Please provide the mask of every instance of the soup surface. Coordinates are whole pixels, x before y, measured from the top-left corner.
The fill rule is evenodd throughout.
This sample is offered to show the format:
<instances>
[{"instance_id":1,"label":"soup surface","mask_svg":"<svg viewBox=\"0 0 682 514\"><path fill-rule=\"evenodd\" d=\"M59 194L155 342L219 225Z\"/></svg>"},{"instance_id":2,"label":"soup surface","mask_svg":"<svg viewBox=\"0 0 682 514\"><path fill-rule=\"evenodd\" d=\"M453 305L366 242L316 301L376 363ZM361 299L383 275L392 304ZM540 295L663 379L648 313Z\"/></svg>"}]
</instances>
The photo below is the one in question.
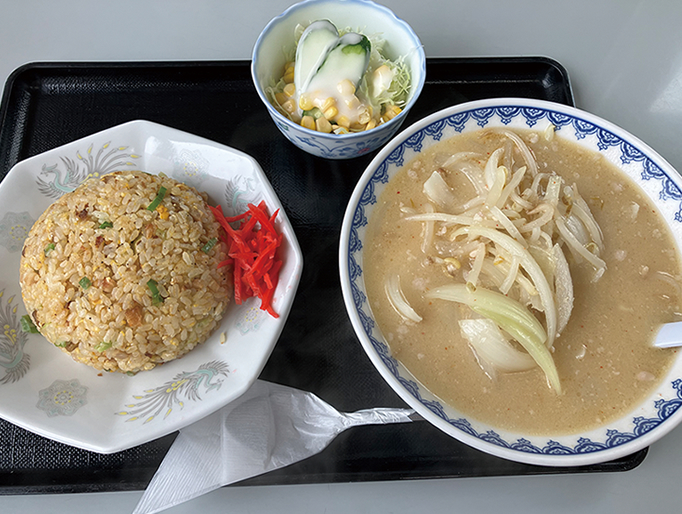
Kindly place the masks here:
<instances>
[{"instance_id":1,"label":"soup surface","mask_svg":"<svg viewBox=\"0 0 682 514\"><path fill-rule=\"evenodd\" d=\"M635 407L660 381L673 361L676 351L651 348L650 344L659 324L682 319L679 292L680 263L673 237L651 201L617 168L600 156L552 134L516 130L536 159L539 173L555 172L568 184L575 184L602 231L604 272L599 277L594 266L568 249L564 241L554 239L563 249L573 282L573 307L568 323L553 344L552 355L561 384L561 395L550 387L543 371L537 366L522 372L488 372L460 330L458 320L477 316L466 306L425 296L435 288L452 283L465 283L473 265L460 257L461 268L446 265L453 251L452 226L435 221L432 239L425 242L426 222L408 219L412 214L434 211L434 200L424 193L424 183L438 169L460 206L476 197L476 190L467 172L472 164L482 166L497 148L504 146L508 165L517 167L524 160L518 149L499 134L483 131L464 134L436 144L416 157L393 177L380 197L368 225L363 260L364 277L370 306L394 356L431 392L466 415L498 427L533 434L559 434L574 433L602 425ZM384 290L389 278L398 275L405 300L422 319L418 322L401 317ZM458 152L471 152L458 165L447 162ZM544 314L534 311L541 323L546 324Z\"/></svg>"}]
</instances>

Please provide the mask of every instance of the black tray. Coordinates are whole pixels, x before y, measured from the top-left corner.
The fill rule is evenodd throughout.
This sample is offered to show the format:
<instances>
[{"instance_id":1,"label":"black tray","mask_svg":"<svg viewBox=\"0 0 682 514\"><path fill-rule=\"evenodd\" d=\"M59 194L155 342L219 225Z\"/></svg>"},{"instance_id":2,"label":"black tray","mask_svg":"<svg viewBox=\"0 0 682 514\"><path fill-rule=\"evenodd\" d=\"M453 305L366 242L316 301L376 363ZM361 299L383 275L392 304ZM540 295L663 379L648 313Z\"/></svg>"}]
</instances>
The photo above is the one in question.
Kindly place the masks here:
<instances>
[{"instance_id":1,"label":"black tray","mask_svg":"<svg viewBox=\"0 0 682 514\"><path fill-rule=\"evenodd\" d=\"M261 378L313 392L342 411L382 406L406 406L373 368L356 338L345 311L339 283L337 258L340 224L355 183L375 153L347 161L330 161L310 156L286 141L270 120L253 87L248 62L175 62L171 63L34 63L16 70L8 80L0 108L0 181L16 162L84 136L135 119L146 119L202 136L246 152L258 160L280 198L294 227L305 258L304 271L290 317ZM613 462L578 468L548 468L520 464L493 457L467 447L423 421L409 424L360 427L343 432L325 451L305 461L241 483L251 485L453 477L545 474L630 470L643 462L647 449ZM0 420L0 494L144 490L174 439L175 434L113 455L101 455L53 442ZM548 58L428 59L426 84L404 127L444 107L471 100L503 96L532 97L574 105L568 77L562 66Z\"/></svg>"}]
</instances>

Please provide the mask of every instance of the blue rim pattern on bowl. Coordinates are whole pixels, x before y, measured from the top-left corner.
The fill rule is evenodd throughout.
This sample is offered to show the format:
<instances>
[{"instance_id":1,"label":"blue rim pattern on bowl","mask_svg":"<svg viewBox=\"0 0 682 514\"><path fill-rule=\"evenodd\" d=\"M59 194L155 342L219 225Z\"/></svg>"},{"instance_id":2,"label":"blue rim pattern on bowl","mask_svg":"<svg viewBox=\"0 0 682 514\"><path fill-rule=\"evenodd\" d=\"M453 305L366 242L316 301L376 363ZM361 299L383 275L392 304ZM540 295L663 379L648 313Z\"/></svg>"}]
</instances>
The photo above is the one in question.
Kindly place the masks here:
<instances>
[{"instance_id":1,"label":"blue rim pattern on bowl","mask_svg":"<svg viewBox=\"0 0 682 514\"><path fill-rule=\"evenodd\" d=\"M284 12L270 21L266 26L257 39L253 49L252 56L251 74L258 94L266 107L270 116L283 135L295 145L315 155L329 159L343 159L361 156L380 147L390 140L400 127L412 106L422 91L426 72L426 60L423 51L419 54L419 74L421 80L413 85L414 89L411 96L402 112L394 118L373 130L378 132L380 127L382 134L368 139L365 133L352 133L341 138L337 135L322 133L308 129L297 124L280 114L270 103L263 91L257 76L256 67L257 54L263 40L278 22L288 17L316 0L305 0L287 8ZM386 7L368 0L343 0L346 4L353 5L371 6L399 24L412 39L415 47L421 49L423 46L418 36L406 22Z\"/></svg>"},{"instance_id":2,"label":"blue rim pattern on bowl","mask_svg":"<svg viewBox=\"0 0 682 514\"><path fill-rule=\"evenodd\" d=\"M600 151L615 150L622 164L639 164L641 180L658 182L660 186L659 199L675 201L678 206L673 220L682 224L682 190L670 173L648 156L649 151L644 151L619 136L611 129L583 118L576 114L567 114L551 108L551 104L544 102L548 107L516 105L510 105L477 107L444 117L434 114L422 123L422 127L410 135L400 136L394 149L386 155L381 154L376 160L382 159L364 187L357 203L353 208L353 216L348 239L346 269L349 275L353 305L363 330L379 360L406 391L423 406L468 439L479 439L484 445L474 445L485 450L486 443L512 451L505 454L510 458L528 462L523 456L515 457L514 453L560 456L595 454L633 443L631 450L613 456L622 456L645 447L649 442L637 441L677 413L682 403L682 376L669 382L674 395L668 399L658 399L653 402L655 417L634 416L631 430L604 429L599 437L577 439L574 444L567 445L548 437L542 445L534 444L526 438L509 439L492 430L478 431L465 417L451 418L440 401L423 398L420 384L401 375L401 365L391 354L388 345L374 336L376 328L362 284L362 268L358 258L362 249L362 238L358 231L368 223L367 207L377 203L377 189L388 182L392 174L406 163L408 150L420 152L427 137L439 142L447 132L451 135L461 133L468 127L484 128L494 116L504 125L514 123L533 129L542 119L554 125L557 131L573 128L577 141L593 135ZM574 463L584 464L606 460L597 457ZM572 464L567 460L550 464L555 465Z\"/></svg>"}]
</instances>

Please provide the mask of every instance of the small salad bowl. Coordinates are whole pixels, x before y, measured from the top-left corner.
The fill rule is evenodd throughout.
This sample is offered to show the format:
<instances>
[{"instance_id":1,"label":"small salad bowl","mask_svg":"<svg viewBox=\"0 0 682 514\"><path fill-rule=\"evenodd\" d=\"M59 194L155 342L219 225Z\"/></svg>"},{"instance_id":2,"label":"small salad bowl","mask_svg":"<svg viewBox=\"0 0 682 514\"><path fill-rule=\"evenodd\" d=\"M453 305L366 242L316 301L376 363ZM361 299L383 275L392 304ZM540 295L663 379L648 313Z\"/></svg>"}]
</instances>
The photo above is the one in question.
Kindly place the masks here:
<instances>
[{"instance_id":1,"label":"small salad bowl","mask_svg":"<svg viewBox=\"0 0 682 514\"><path fill-rule=\"evenodd\" d=\"M256 89L274 122L285 137L299 148L313 155L329 159L347 159L357 157L377 149L393 137L421 92L425 79L425 54L419 38L406 22L398 18L387 8L366 0L307 0L292 6L279 16L271 20L260 35L253 49L251 72ZM365 34L369 37L376 36L384 40L383 55L394 62L402 57L409 72L410 84L407 99L400 114L370 130L340 134L320 132L306 128L286 117L273 106L267 92L282 78L285 65L295 53L295 31L298 26L306 26L317 20L329 20L341 31L347 29Z\"/></svg>"}]
</instances>

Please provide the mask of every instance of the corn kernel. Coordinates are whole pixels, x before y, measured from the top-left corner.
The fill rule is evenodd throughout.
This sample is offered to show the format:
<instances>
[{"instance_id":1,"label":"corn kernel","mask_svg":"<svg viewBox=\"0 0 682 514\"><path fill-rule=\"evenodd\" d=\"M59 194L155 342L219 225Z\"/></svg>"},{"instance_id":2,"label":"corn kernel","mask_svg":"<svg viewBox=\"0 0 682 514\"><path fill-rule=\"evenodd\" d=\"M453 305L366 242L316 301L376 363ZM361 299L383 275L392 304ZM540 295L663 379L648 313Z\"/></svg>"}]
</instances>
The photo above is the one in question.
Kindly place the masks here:
<instances>
[{"instance_id":1,"label":"corn kernel","mask_svg":"<svg viewBox=\"0 0 682 514\"><path fill-rule=\"evenodd\" d=\"M294 66L286 68L283 77L284 82L288 84L294 82L294 76L295 72L294 71Z\"/></svg>"},{"instance_id":2,"label":"corn kernel","mask_svg":"<svg viewBox=\"0 0 682 514\"><path fill-rule=\"evenodd\" d=\"M350 121L348 117L342 115L336 120L338 125L347 129L351 128L350 127Z\"/></svg>"},{"instance_id":3,"label":"corn kernel","mask_svg":"<svg viewBox=\"0 0 682 514\"><path fill-rule=\"evenodd\" d=\"M383 117L387 121L394 118L396 116L402 111L399 107L395 105L390 105L392 106L387 106L385 111Z\"/></svg>"},{"instance_id":4,"label":"corn kernel","mask_svg":"<svg viewBox=\"0 0 682 514\"><path fill-rule=\"evenodd\" d=\"M293 97L295 93L296 89L295 85L293 83L289 83L284 87L283 91L285 95L289 97Z\"/></svg>"},{"instance_id":5,"label":"corn kernel","mask_svg":"<svg viewBox=\"0 0 682 514\"><path fill-rule=\"evenodd\" d=\"M276 101L280 106L286 102L288 98L287 97L284 93L278 92L279 93L275 93L275 99Z\"/></svg>"},{"instance_id":6,"label":"corn kernel","mask_svg":"<svg viewBox=\"0 0 682 514\"><path fill-rule=\"evenodd\" d=\"M331 120L335 118L338 114L338 109L334 106L331 107L325 110L323 114L326 119Z\"/></svg>"},{"instance_id":7,"label":"corn kernel","mask_svg":"<svg viewBox=\"0 0 682 514\"><path fill-rule=\"evenodd\" d=\"M376 121L377 120L371 119L370 120L365 127L365 130L370 130L376 127L377 124Z\"/></svg>"},{"instance_id":8,"label":"corn kernel","mask_svg":"<svg viewBox=\"0 0 682 514\"><path fill-rule=\"evenodd\" d=\"M359 114L358 118L358 122L362 124L366 124L370 121L371 117L371 115L368 109L366 109Z\"/></svg>"},{"instance_id":9,"label":"corn kernel","mask_svg":"<svg viewBox=\"0 0 682 514\"><path fill-rule=\"evenodd\" d=\"M321 109L323 112L327 110L332 107L336 107L336 99L333 97L328 97L323 103L321 107Z\"/></svg>"},{"instance_id":10,"label":"corn kernel","mask_svg":"<svg viewBox=\"0 0 682 514\"><path fill-rule=\"evenodd\" d=\"M354 84L348 79L345 79L337 84L337 89L341 95L350 95L354 94L356 89Z\"/></svg>"},{"instance_id":11,"label":"corn kernel","mask_svg":"<svg viewBox=\"0 0 682 514\"><path fill-rule=\"evenodd\" d=\"M315 119L311 116L307 115L308 116L303 116L301 120L300 125L307 129L314 130L316 129Z\"/></svg>"},{"instance_id":12,"label":"corn kernel","mask_svg":"<svg viewBox=\"0 0 682 514\"><path fill-rule=\"evenodd\" d=\"M332 127L330 122L324 117L320 117L315 120L315 122L317 131L325 133L329 133L332 131Z\"/></svg>"},{"instance_id":13,"label":"corn kernel","mask_svg":"<svg viewBox=\"0 0 682 514\"><path fill-rule=\"evenodd\" d=\"M353 95L351 96L346 98L345 100L345 104L351 109L357 109L360 105L361 103L357 96Z\"/></svg>"},{"instance_id":14,"label":"corn kernel","mask_svg":"<svg viewBox=\"0 0 682 514\"><path fill-rule=\"evenodd\" d=\"M311 110L314 106L312 99L309 94L303 93L305 94L302 94L299 100L299 106L302 110L306 111Z\"/></svg>"},{"instance_id":15,"label":"corn kernel","mask_svg":"<svg viewBox=\"0 0 682 514\"><path fill-rule=\"evenodd\" d=\"M296 106L294 100L290 98L290 99L287 100L281 105L284 110L290 114L294 113L296 109Z\"/></svg>"}]
</instances>

